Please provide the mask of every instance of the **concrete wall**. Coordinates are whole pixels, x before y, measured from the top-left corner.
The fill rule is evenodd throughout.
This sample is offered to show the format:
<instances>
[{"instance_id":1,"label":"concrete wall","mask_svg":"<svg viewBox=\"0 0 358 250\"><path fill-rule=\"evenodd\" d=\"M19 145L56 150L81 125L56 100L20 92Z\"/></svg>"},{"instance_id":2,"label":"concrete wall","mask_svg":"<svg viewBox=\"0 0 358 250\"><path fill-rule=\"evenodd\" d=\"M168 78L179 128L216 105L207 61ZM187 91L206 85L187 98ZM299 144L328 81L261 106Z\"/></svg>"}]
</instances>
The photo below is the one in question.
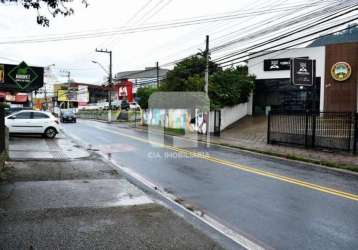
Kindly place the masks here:
<instances>
[{"instance_id":1,"label":"concrete wall","mask_svg":"<svg viewBox=\"0 0 358 250\"><path fill-rule=\"evenodd\" d=\"M302 57L308 57L312 59L316 60L316 75L321 78L320 108L322 112L324 108L324 101L325 79L326 47L313 47L311 48L302 48L280 51L266 55L251 59L248 61L248 65L249 73L255 75L257 79L281 79L290 78L290 70L274 71L264 71L264 60L269 59L289 58Z\"/></svg>"},{"instance_id":2,"label":"concrete wall","mask_svg":"<svg viewBox=\"0 0 358 250\"><path fill-rule=\"evenodd\" d=\"M249 102L240 104L230 107L226 107L221 109L221 126L220 130L222 131L229 126L234 123L246 116L252 114L252 98L251 96ZM210 117L210 131L214 133L214 112L211 112Z\"/></svg>"}]
</instances>

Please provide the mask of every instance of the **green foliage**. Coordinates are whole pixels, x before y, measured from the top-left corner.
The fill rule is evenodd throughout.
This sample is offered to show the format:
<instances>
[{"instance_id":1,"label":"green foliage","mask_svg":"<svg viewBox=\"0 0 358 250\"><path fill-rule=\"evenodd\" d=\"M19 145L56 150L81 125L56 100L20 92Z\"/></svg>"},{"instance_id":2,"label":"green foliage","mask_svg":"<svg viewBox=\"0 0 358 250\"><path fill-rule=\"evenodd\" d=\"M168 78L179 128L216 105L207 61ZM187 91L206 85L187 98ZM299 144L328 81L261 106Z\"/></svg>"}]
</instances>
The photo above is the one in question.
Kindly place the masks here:
<instances>
[{"instance_id":1,"label":"green foliage","mask_svg":"<svg viewBox=\"0 0 358 250\"><path fill-rule=\"evenodd\" d=\"M159 90L155 87L142 87L138 89L136 95L139 99L139 103L138 103L142 109L148 109L148 103L150 96L155 92Z\"/></svg>"},{"instance_id":2,"label":"green foliage","mask_svg":"<svg viewBox=\"0 0 358 250\"><path fill-rule=\"evenodd\" d=\"M209 90L209 94L211 101L211 106L214 108L220 108L226 106L231 106L247 102L250 94L254 90L255 77L248 74L248 70L246 66L240 66L236 68L231 68L221 71L215 73L210 77Z\"/></svg>"},{"instance_id":3,"label":"green foliage","mask_svg":"<svg viewBox=\"0 0 358 250\"><path fill-rule=\"evenodd\" d=\"M209 62L209 96L211 100L211 108L220 108L226 106L232 106L238 104L247 102L250 94L254 88L255 77L248 74L248 68L245 66L241 66L236 68L222 69L214 62ZM204 57L200 55L196 55L183 60L176 65L173 70L169 71L165 80L160 87L159 91L204 91L205 82L204 78L206 63L206 61Z\"/></svg>"},{"instance_id":4,"label":"green foliage","mask_svg":"<svg viewBox=\"0 0 358 250\"><path fill-rule=\"evenodd\" d=\"M5 109L9 109L10 107L11 106L6 103L2 102L0 102L0 107L3 107Z\"/></svg>"},{"instance_id":5,"label":"green foliage","mask_svg":"<svg viewBox=\"0 0 358 250\"><path fill-rule=\"evenodd\" d=\"M204 82L204 76L206 65L206 60L201 53L200 54L187 58L177 64L174 69L168 72L166 80L162 81L160 88L161 91L203 91L205 83ZM212 74L220 69L218 65L213 62L209 62L209 74Z\"/></svg>"},{"instance_id":6,"label":"green foliage","mask_svg":"<svg viewBox=\"0 0 358 250\"><path fill-rule=\"evenodd\" d=\"M59 14L66 17L67 16L74 14L74 10L73 9L68 7L67 5L68 3L74 1L72 0L0 0L0 3L7 3L11 2L16 3L20 2L21 5L26 9L33 9L37 10L38 14L37 19L37 23L45 27L50 25L49 24L49 19L45 16L40 14L40 9L43 8L47 9L53 17L55 17ZM87 0L81 0L81 1L87 8L88 4Z\"/></svg>"}]
</instances>

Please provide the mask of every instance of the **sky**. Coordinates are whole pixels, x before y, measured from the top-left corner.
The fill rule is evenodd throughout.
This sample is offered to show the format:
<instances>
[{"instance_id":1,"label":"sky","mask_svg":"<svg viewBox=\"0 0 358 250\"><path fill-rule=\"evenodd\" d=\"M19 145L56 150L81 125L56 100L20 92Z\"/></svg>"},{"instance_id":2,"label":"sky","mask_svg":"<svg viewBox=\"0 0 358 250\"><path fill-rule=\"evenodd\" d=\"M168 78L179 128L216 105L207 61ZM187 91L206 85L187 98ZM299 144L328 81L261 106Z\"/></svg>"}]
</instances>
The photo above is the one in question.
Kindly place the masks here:
<instances>
[{"instance_id":1,"label":"sky","mask_svg":"<svg viewBox=\"0 0 358 250\"><path fill-rule=\"evenodd\" d=\"M233 31L242 29L243 33L249 31L251 25L263 25L273 14L265 14L206 24L130 34L64 41L46 42L47 43L5 44L0 44L0 63L16 63L25 60L29 65L44 66L55 64L51 69L52 73L61 81L65 81L65 71L71 71L71 78L77 82L98 83L102 82L106 74L99 66L91 61L97 61L108 69L109 59L107 54L96 53L95 48L113 50L113 73L131 70L139 70L152 66L158 61L161 65L197 52L205 48L205 36L209 34L213 46L220 43L220 36L227 35L226 39L233 39L237 33L230 35ZM224 0L217 1L211 0L133 0L129 1L107 0L88 0L89 5L86 9L80 0L76 0L69 6L74 8L75 14L68 17L57 16L56 18L50 18L50 27L42 27L36 23L37 12L33 10L27 10L16 4L0 4L0 14L2 18L0 25L0 42L37 37L46 37L58 34L67 34L81 32L89 32L94 33L104 31L117 30L124 27L132 27L158 23L165 23L180 19L186 19L201 16L214 16L236 11L254 11L258 9L312 2L307 0ZM49 11L45 8L39 11L44 15L50 16Z\"/></svg>"}]
</instances>

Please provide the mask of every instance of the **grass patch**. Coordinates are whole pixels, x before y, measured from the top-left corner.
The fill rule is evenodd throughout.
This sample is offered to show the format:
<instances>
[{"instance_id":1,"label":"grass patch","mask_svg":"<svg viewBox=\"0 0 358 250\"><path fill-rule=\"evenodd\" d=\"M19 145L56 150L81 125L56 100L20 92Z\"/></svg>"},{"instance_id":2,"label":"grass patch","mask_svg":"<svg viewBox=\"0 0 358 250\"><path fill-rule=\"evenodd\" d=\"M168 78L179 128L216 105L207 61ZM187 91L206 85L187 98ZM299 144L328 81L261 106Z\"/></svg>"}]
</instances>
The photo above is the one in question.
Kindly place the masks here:
<instances>
[{"instance_id":1,"label":"grass patch","mask_svg":"<svg viewBox=\"0 0 358 250\"><path fill-rule=\"evenodd\" d=\"M166 134L173 135L185 135L185 129L169 128L165 128L164 131Z\"/></svg>"}]
</instances>

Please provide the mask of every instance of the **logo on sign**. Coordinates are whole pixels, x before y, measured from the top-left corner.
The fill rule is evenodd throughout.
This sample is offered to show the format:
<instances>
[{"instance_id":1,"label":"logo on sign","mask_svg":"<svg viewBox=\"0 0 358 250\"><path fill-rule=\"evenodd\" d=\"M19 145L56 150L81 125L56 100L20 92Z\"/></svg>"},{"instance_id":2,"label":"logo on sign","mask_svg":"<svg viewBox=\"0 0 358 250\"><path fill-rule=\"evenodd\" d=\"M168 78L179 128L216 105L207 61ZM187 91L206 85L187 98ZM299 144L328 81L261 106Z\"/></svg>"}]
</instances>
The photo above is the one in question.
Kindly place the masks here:
<instances>
[{"instance_id":1,"label":"logo on sign","mask_svg":"<svg viewBox=\"0 0 358 250\"><path fill-rule=\"evenodd\" d=\"M299 69L297 73L297 74L302 75L308 75L310 74L307 69L307 63L305 62L300 62L299 65Z\"/></svg>"},{"instance_id":2,"label":"logo on sign","mask_svg":"<svg viewBox=\"0 0 358 250\"><path fill-rule=\"evenodd\" d=\"M341 81L340 82L348 80L350 78L352 71L351 65L345 62L338 62L332 66L331 73L332 78L337 81Z\"/></svg>"},{"instance_id":3,"label":"logo on sign","mask_svg":"<svg viewBox=\"0 0 358 250\"><path fill-rule=\"evenodd\" d=\"M17 84L20 89L25 89L38 78L38 75L24 62L23 62L9 72L9 77Z\"/></svg>"},{"instance_id":4,"label":"logo on sign","mask_svg":"<svg viewBox=\"0 0 358 250\"><path fill-rule=\"evenodd\" d=\"M281 68L279 67L279 63L278 60L273 60L272 59L270 69L272 70L277 69Z\"/></svg>"}]
</instances>

